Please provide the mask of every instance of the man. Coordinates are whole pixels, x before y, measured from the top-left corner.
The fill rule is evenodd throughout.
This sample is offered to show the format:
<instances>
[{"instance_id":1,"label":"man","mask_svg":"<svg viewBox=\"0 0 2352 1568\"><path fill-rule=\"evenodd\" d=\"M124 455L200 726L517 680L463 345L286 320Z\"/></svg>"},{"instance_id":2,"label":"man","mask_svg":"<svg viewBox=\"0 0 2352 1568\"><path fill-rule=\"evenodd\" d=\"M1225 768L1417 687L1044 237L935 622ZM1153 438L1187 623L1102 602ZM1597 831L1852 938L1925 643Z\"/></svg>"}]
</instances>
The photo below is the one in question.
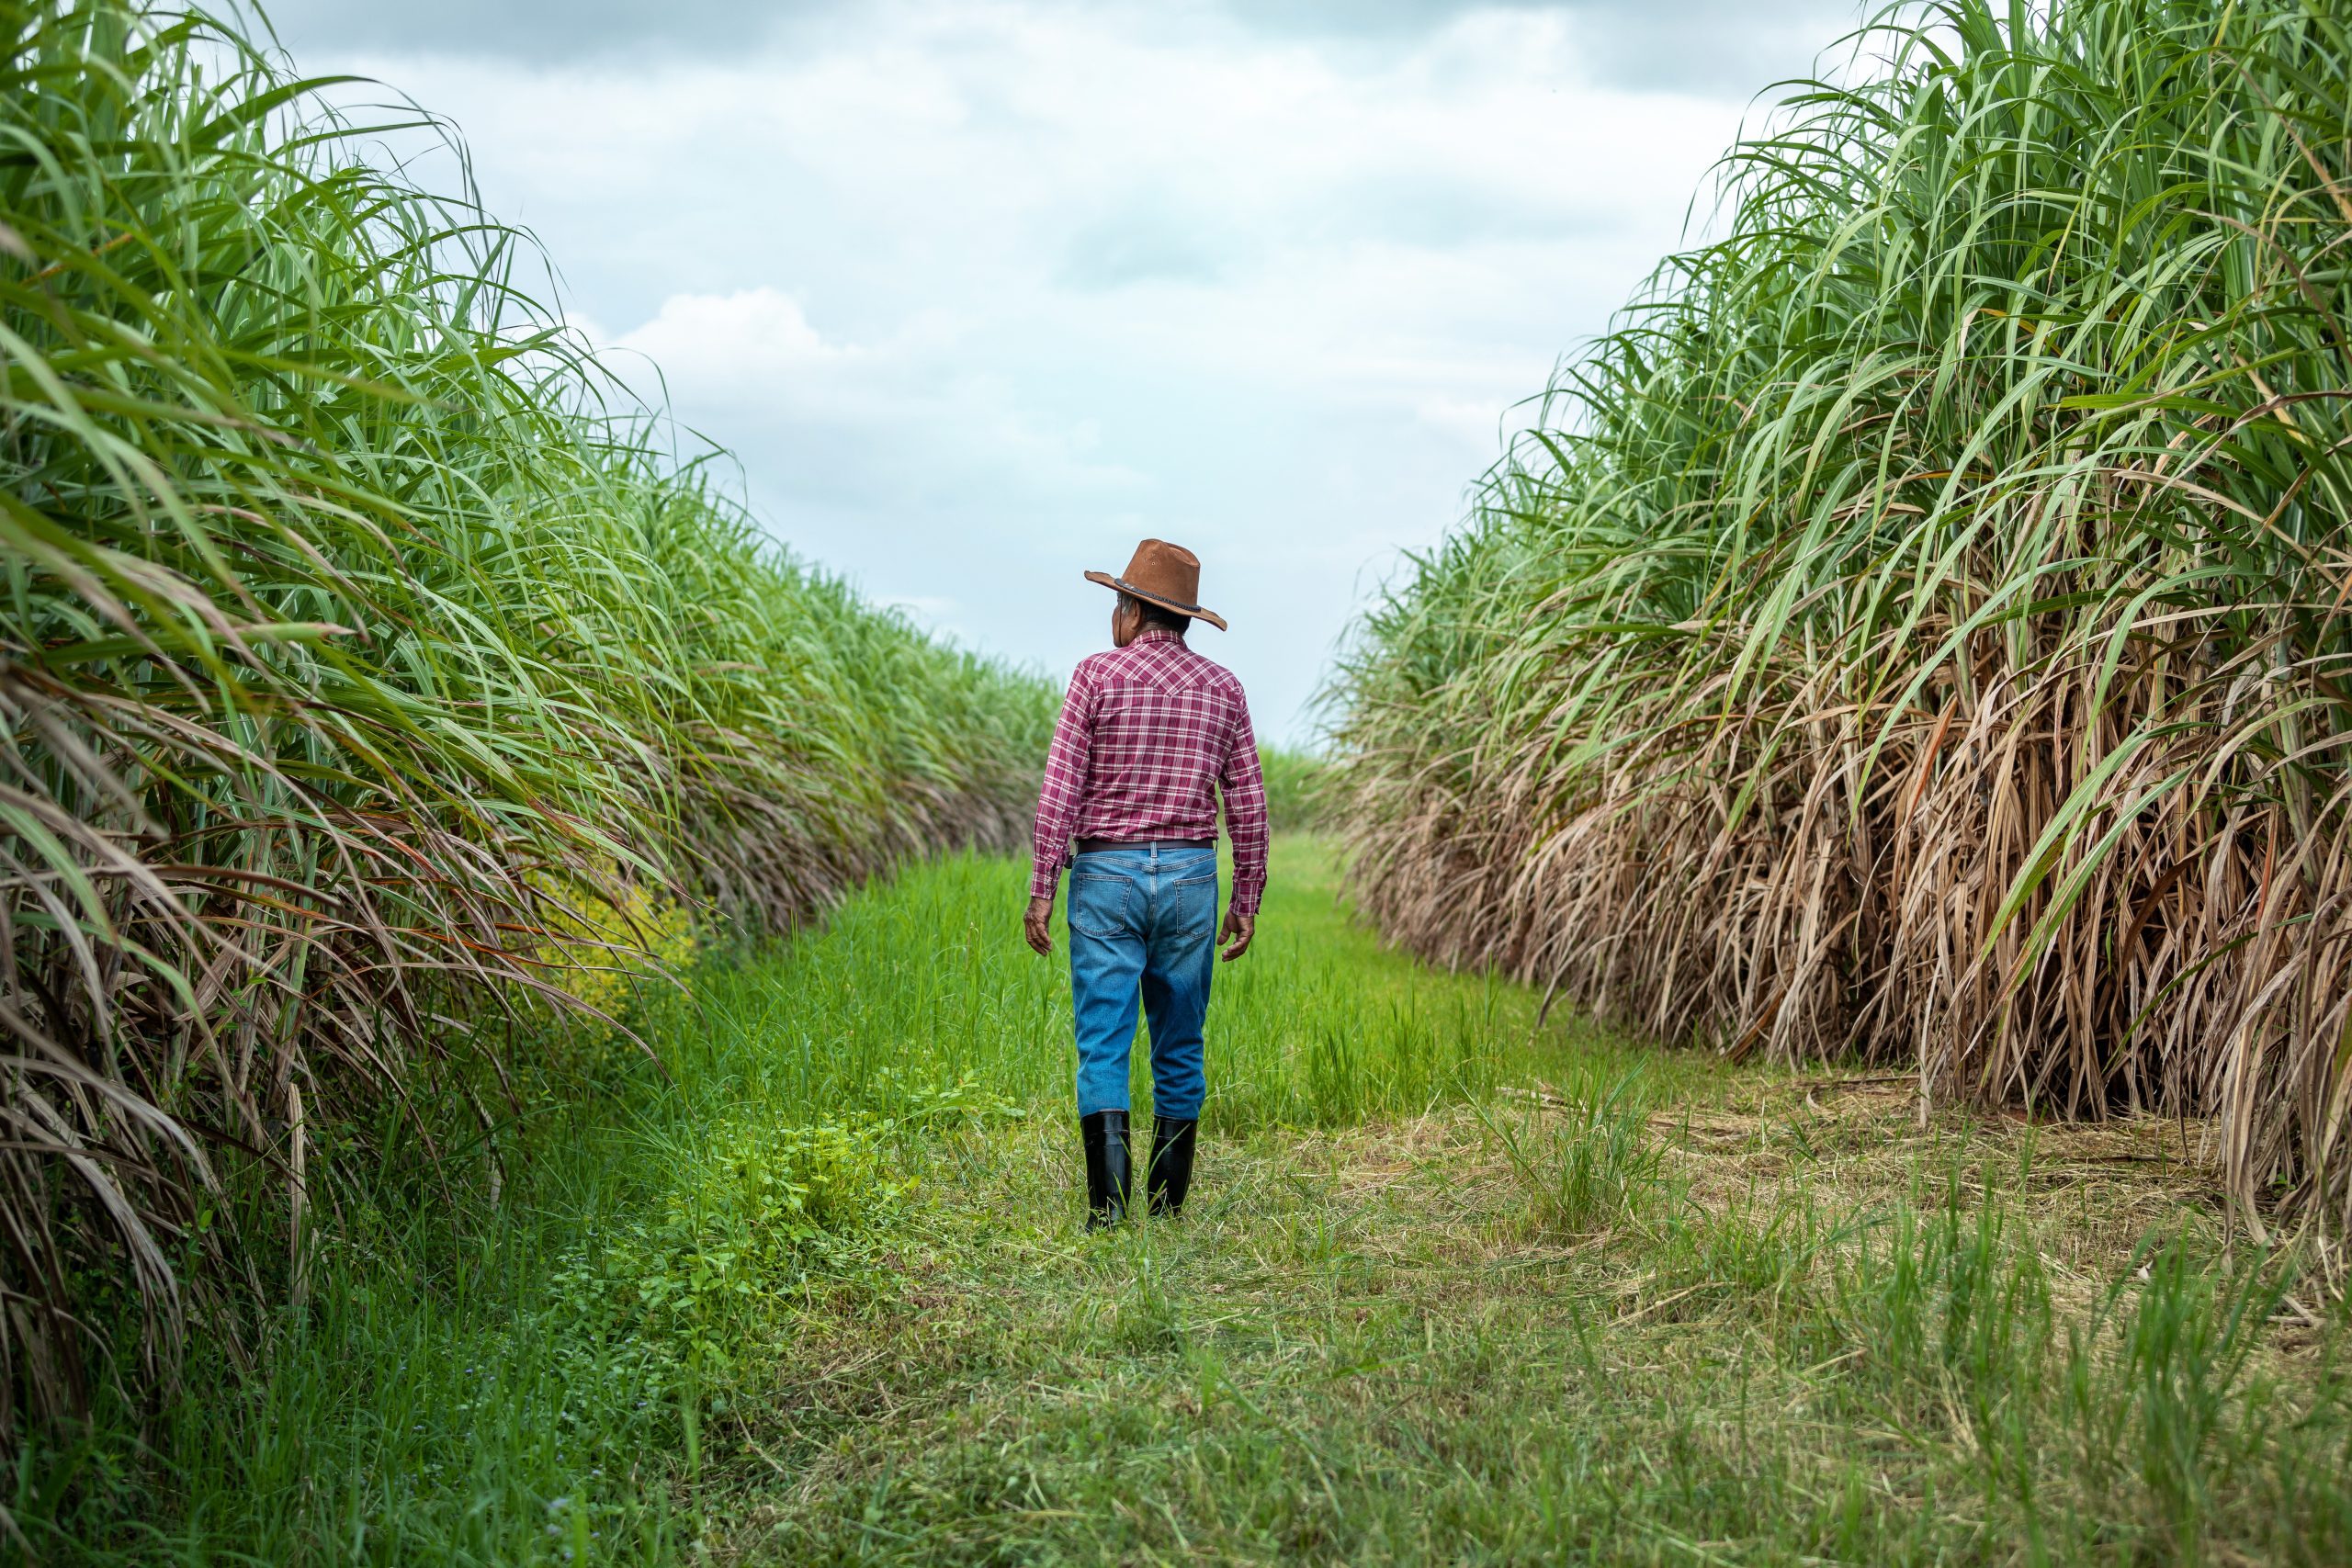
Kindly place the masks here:
<instances>
[{"instance_id":1,"label":"man","mask_svg":"<svg viewBox=\"0 0 2352 1568\"><path fill-rule=\"evenodd\" d=\"M1197 618L1225 630L1225 620L1198 604L1199 559L1189 551L1157 539L1143 540L1122 577L1089 570L1085 578L1117 591L1110 651L1087 657L1075 670L1051 744L1035 821L1034 869L1024 930L1031 947L1050 956L1050 915L1060 871L1070 866L1069 921L1078 1063L1077 1099L1086 1162L1090 1229L1118 1222L1129 1205L1128 1077L1139 998L1148 1024L1155 1126L1147 1191L1152 1213L1178 1213L1190 1186L1197 1122L1204 1095L1203 1031L1216 944L1229 962L1248 950L1266 876L1267 819L1262 775L1243 690L1235 676L1186 646L1187 625ZM1217 929L1216 807L1213 792L1221 792L1234 857L1233 896Z\"/></svg>"}]
</instances>

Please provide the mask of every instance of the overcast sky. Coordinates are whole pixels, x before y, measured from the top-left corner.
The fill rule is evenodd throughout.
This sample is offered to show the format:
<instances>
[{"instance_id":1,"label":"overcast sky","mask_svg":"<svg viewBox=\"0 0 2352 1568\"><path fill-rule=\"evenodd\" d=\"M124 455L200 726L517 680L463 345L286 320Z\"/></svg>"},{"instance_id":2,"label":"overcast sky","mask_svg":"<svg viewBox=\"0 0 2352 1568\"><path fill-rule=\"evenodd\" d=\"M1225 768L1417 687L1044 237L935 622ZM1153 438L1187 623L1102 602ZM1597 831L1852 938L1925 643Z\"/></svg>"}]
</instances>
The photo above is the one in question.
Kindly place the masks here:
<instances>
[{"instance_id":1,"label":"overcast sky","mask_svg":"<svg viewBox=\"0 0 2352 1568\"><path fill-rule=\"evenodd\" d=\"M1432 0L1165 0L1141 5L927 0L778 6L746 0L284 0L269 12L300 70L373 76L455 125L491 209L540 235L559 269L568 317L648 380L656 365L681 423L734 451L753 511L791 548L961 641L1062 676L1105 639L1111 596L1079 574L1123 567L1138 536L1172 538L1204 558L1203 601L1233 623L1192 640L1243 677L1266 739L1308 739L1307 704L1356 605L1462 516L1465 488L1494 457L1515 403L1541 390L1555 361L1599 330L1683 229L1710 168L1771 81L1808 72L1856 15L1850 0L1584 0L1483 6Z\"/></svg>"}]
</instances>

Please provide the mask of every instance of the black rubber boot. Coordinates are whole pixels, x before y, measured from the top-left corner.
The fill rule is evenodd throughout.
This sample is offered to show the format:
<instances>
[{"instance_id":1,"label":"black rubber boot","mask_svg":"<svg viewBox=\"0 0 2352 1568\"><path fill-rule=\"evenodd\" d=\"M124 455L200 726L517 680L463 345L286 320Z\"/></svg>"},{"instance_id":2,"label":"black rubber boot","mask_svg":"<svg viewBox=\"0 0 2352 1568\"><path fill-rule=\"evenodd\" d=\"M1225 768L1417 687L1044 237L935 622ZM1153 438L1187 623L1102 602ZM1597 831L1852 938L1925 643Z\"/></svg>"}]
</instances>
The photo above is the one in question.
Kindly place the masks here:
<instances>
[{"instance_id":1,"label":"black rubber boot","mask_svg":"<svg viewBox=\"0 0 2352 1568\"><path fill-rule=\"evenodd\" d=\"M1148 1175L1148 1201L1151 1214L1174 1216L1182 1210L1192 1179L1197 1119L1182 1120L1157 1116L1153 1146Z\"/></svg>"},{"instance_id":2,"label":"black rubber boot","mask_svg":"<svg viewBox=\"0 0 2352 1568\"><path fill-rule=\"evenodd\" d=\"M1082 1117L1080 1122L1087 1170L1088 1203L1088 1229L1096 1229L1117 1224L1125 1215L1130 1192L1130 1161L1128 1143L1128 1111L1107 1111Z\"/></svg>"}]
</instances>

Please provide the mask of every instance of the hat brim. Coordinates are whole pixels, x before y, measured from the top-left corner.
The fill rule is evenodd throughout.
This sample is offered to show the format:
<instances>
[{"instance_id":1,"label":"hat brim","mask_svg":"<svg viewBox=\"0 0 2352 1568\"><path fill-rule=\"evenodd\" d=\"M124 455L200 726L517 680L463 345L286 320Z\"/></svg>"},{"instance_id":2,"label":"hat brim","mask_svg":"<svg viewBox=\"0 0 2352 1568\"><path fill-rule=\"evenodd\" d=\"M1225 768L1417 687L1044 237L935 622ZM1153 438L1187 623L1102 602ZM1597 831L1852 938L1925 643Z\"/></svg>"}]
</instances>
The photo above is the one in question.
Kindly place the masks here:
<instances>
[{"instance_id":1,"label":"hat brim","mask_svg":"<svg viewBox=\"0 0 2352 1568\"><path fill-rule=\"evenodd\" d=\"M1137 588L1106 572L1090 570L1083 574L1087 580L1181 615L1204 620L1221 631L1228 630L1226 621L1216 613L1198 605L1187 605Z\"/></svg>"}]
</instances>

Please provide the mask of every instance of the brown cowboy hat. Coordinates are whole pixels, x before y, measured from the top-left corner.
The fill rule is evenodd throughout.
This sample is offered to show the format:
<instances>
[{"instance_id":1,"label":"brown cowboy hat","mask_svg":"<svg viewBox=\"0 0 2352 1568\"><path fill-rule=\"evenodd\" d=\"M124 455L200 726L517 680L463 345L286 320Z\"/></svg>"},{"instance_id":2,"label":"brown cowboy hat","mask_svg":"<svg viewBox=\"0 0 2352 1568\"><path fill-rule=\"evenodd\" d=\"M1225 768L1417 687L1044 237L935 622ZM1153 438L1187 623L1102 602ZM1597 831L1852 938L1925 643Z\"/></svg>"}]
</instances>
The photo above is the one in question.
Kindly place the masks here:
<instances>
[{"instance_id":1,"label":"brown cowboy hat","mask_svg":"<svg viewBox=\"0 0 2352 1568\"><path fill-rule=\"evenodd\" d=\"M1100 571L1085 571L1084 578L1179 615L1205 620L1222 631L1227 629L1225 619L1197 604L1200 561L1191 551L1159 539L1146 538L1139 544L1125 573L1117 578Z\"/></svg>"}]
</instances>

